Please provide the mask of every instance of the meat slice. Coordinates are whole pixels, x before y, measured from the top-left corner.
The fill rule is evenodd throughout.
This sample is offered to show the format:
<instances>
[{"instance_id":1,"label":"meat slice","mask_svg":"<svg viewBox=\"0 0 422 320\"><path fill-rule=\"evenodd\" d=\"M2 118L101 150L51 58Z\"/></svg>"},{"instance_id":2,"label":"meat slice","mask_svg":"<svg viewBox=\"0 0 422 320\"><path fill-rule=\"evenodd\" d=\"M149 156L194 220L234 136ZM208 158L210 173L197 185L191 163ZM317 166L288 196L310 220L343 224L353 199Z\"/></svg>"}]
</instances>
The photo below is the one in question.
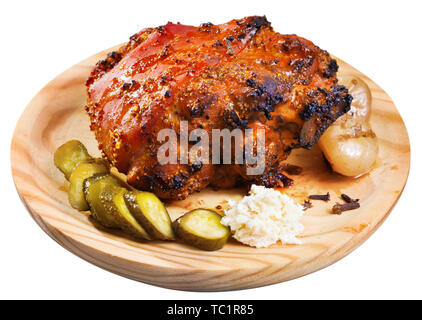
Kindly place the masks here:
<instances>
[{"instance_id":1,"label":"meat slice","mask_svg":"<svg viewBox=\"0 0 422 320\"><path fill-rule=\"evenodd\" d=\"M309 148L316 143L326 128L349 109L352 98L345 87L337 85L336 73L338 68L336 61L310 41L294 35L283 35L275 33L265 17L253 16L219 25L208 23L196 27L170 23L164 26L145 29L132 36L129 42L97 63L87 81L88 93L88 103L86 108L91 120L91 127L106 158L121 172L127 174L129 184L139 189L152 191L164 199L184 199L190 194L209 185L228 188L240 183L254 183L272 187L288 186L292 181L282 174L283 162L294 148ZM258 175L247 175L248 165L228 164L194 163L159 164L157 157L158 149L163 144L156 139L161 129L172 129L179 134L181 121L188 121L190 131L200 128L211 134L213 129L263 129L265 133L265 171ZM188 151L180 144L178 154Z\"/></svg>"}]
</instances>

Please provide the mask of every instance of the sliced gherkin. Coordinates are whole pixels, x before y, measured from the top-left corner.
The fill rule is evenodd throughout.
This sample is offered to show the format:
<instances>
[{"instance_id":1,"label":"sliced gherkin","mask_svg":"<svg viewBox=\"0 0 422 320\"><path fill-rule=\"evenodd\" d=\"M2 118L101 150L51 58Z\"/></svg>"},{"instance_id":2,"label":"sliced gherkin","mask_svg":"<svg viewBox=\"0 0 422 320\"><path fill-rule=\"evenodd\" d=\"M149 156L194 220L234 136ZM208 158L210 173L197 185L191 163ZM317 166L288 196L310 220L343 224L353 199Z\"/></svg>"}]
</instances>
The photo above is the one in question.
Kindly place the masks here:
<instances>
[{"instance_id":1,"label":"sliced gherkin","mask_svg":"<svg viewBox=\"0 0 422 320\"><path fill-rule=\"evenodd\" d=\"M89 205L85 198L84 189L84 183L85 179L89 178L97 174L104 173L109 173L109 168L107 162L103 159L90 159L86 160L82 160L77 166L72 173L69 179L70 183L68 194L69 202L72 207L78 210L82 211L89 210Z\"/></svg>"},{"instance_id":2,"label":"sliced gherkin","mask_svg":"<svg viewBox=\"0 0 422 320\"><path fill-rule=\"evenodd\" d=\"M161 240L174 240L175 236L171 224L171 220L165 207L158 197L149 192L135 191L128 191L124 194L124 198L129 209L133 216L153 238Z\"/></svg>"},{"instance_id":3,"label":"sliced gherkin","mask_svg":"<svg viewBox=\"0 0 422 320\"><path fill-rule=\"evenodd\" d=\"M124 199L124 195L127 190L125 188L112 185L107 185L103 190L100 195L100 200L102 203L108 214L112 216L118 226L123 230L129 234L137 238L142 239L151 240L150 236L145 230L137 221L133 216L129 210Z\"/></svg>"},{"instance_id":4,"label":"sliced gherkin","mask_svg":"<svg viewBox=\"0 0 422 320\"><path fill-rule=\"evenodd\" d=\"M122 187L123 185L122 181L111 174L106 173L104 174L98 174L93 176L89 178L84 180L84 190L85 198L90 208L91 213L91 217L105 227L114 228L118 227L117 223L113 216L109 214L103 204L100 200L100 195L101 193L107 185L111 185L119 187Z\"/></svg>"},{"instance_id":5,"label":"sliced gherkin","mask_svg":"<svg viewBox=\"0 0 422 320\"><path fill-rule=\"evenodd\" d=\"M173 222L173 228L178 238L179 238L184 242L200 249L208 251L212 251L220 249L223 247L229 238L231 233L229 228L221 224L221 216L217 213L211 210L200 208L202 209L195 209L186 213Z\"/></svg>"},{"instance_id":6,"label":"sliced gherkin","mask_svg":"<svg viewBox=\"0 0 422 320\"><path fill-rule=\"evenodd\" d=\"M89 154L86 148L80 141L76 140L71 140L58 147L54 154L54 163L57 168L62 172L67 180L69 180L70 176L80 161L87 160L92 158Z\"/></svg>"}]
</instances>

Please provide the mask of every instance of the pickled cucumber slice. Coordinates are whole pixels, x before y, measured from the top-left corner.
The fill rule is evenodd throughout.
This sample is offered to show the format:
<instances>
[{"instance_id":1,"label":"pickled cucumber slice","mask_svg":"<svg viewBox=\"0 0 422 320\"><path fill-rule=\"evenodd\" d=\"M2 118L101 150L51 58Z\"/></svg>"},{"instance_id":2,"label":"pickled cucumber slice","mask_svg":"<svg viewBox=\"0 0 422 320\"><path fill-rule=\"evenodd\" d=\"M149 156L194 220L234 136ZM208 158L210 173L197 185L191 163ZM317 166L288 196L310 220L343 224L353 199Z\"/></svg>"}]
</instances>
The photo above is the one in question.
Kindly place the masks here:
<instances>
[{"instance_id":1,"label":"pickled cucumber slice","mask_svg":"<svg viewBox=\"0 0 422 320\"><path fill-rule=\"evenodd\" d=\"M111 185L119 187L123 187L123 183L119 179L114 176L110 174L106 173L107 174L98 174L84 180L84 190L85 198L90 208L91 213L91 217L102 225L106 227L113 228L117 228L118 225L112 215L108 214L105 208L100 200L100 195L103 190L107 185Z\"/></svg>"},{"instance_id":2,"label":"pickled cucumber slice","mask_svg":"<svg viewBox=\"0 0 422 320\"><path fill-rule=\"evenodd\" d=\"M124 194L125 202L133 216L154 239L165 240L174 240L175 236L171 224L171 220L165 207L158 197L149 192L135 191L129 191Z\"/></svg>"},{"instance_id":3,"label":"pickled cucumber slice","mask_svg":"<svg viewBox=\"0 0 422 320\"><path fill-rule=\"evenodd\" d=\"M69 180L70 176L77 165L80 161L89 159L93 158L89 154L86 148L80 141L76 140L70 140L62 145L55 151L54 156L54 163L57 168L62 172L67 180Z\"/></svg>"},{"instance_id":4,"label":"pickled cucumber slice","mask_svg":"<svg viewBox=\"0 0 422 320\"><path fill-rule=\"evenodd\" d=\"M220 223L221 217L218 213L207 209L195 209L178 218L173 224L174 230L178 238L187 243L200 249L210 251L221 249L227 241L230 235L230 229Z\"/></svg>"},{"instance_id":5,"label":"pickled cucumber slice","mask_svg":"<svg viewBox=\"0 0 422 320\"><path fill-rule=\"evenodd\" d=\"M151 238L141 225L139 224L130 212L126 204L124 199L124 195L128 190L122 187L118 187L111 185L107 185L103 190L100 195L100 200L109 215L111 215L121 229L131 235L137 238L151 240Z\"/></svg>"},{"instance_id":6,"label":"pickled cucumber slice","mask_svg":"<svg viewBox=\"0 0 422 320\"><path fill-rule=\"evenodd\" d=\"M84 180L96 174L109 172L108 163L103 159L89 159L87 160L82 160L73 171L69 178L70 184L68 195L70 205L77 210L82 211L89 210L89 205L86 201L83 188L84 184Z\"/></svg>"}]
</instances>

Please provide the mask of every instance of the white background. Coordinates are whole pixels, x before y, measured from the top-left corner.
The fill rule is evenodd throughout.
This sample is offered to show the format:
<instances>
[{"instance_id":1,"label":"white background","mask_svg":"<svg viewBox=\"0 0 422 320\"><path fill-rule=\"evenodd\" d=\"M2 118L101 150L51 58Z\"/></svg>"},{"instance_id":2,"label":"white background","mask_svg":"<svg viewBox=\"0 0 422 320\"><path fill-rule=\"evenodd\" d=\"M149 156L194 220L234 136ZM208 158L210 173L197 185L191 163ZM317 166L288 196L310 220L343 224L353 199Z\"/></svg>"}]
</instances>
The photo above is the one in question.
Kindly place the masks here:
<instances>
[{"instance_id":1,"label":"white background","mask_svg":"<svg viewBox=\"0 0 422 320\"><path fill-rule=\"evenodd\" d=\"M179 0L169 1L38 1L2 1L0 12L0 38L1 148L3 156L0 160L1 179L0 242L0 298L43 298L184 299L325 299L422 298L422 263L421 236L422 232L421 181L422 73L421 17L422 9L420 1L247 1L196 0L191 2ZM81 60L101 50L123 42L141 28L161 25L169 21L197 25L203 22L223 23L234 18L266 14L276 31L283 33L294 33L309 39L324 49L348 62L378 83L394 100L407 126L412 145L412 166L406 189L390 216L374 235L348 256L331 266L310 275L284 283L250 290L216 293L198 293L167 290L126 279L103 270L73 255L47 236L29 216L17 195L11 176L10 163L10 144L15 124L29 101L44 85L59 73Z\"/></svg>"}]
</instances>

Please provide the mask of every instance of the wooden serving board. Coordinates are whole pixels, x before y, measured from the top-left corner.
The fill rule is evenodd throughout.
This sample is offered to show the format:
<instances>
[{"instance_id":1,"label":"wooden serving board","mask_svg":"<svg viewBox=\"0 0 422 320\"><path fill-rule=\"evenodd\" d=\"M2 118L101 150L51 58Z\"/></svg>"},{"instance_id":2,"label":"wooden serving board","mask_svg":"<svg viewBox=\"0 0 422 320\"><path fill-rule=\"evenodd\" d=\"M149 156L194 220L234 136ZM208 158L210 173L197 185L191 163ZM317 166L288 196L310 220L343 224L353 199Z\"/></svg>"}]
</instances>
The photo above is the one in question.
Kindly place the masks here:
<instances>
[{"instance_id":1,"label":"wooden serving board","mask_svg":"<svg viewBox=\"0 0 422 320\"><path fill-rule=\"evenodd\" d=\"M61 74L43 88L28 105L16 126L11 147L12 172L17 190L28 211L44 231L64 247L78 256L102 268L132 279L167 288L198 291L217 291L250 288L272 284L302 276L328 266L345 256L367 239L381 224L388 215L399 198L407 180L410 160L410 147L406 128L393 102L385 92L367 77L349 65L338 59L341 74L350 74L359 76L370 86L373 99L372 127L378 137L380 150L376 166L370 173L358 179L346 178L331 172L324 162L319 149L294 151L287 162L303 166L303 174L294 177L295 185L284 191L301 202L309 195L330 192L332 200L328 203L313 201L314 207L306 211L301 221L305 227L304 232L300 235L303 245L273 245L267 248L258 249L246 246L232 240L221 250L213 252L201 251L178 242L138 242L116 231L109 231L95 224L87 215L70 208L67 197L68 183L53 163L53 153L58 146L70 139L79 139L86 145L91 154L99 155L94 137L90 131L88 117L85 113L86 91L84 83L93 65L112 49L99 53L77 64ZM168 204L168 209L173 219L192 208L201 207L215 208L229 199L240 199L244 194L244 190L204 190L185 200ZM331 214L330 210L342 192L360 200L361 208L338 215Z\"/></svg>"}]
</instances>

